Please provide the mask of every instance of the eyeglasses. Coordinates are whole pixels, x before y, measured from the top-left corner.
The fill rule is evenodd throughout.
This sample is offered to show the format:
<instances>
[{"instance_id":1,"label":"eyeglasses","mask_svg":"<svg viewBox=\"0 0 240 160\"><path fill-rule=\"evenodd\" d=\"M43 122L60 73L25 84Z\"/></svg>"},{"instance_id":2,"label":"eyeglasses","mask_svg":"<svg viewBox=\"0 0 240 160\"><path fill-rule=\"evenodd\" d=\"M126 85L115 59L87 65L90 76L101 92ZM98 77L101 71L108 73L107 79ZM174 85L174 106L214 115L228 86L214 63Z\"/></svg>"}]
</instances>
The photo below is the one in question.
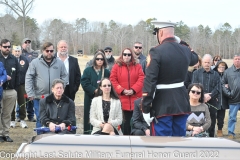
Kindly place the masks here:
<instances>
[{"instance_id":1,"label":"eyeglasses","mask_svg":"<svg viewBox=\"0 0 240 160\"><path fill-rule=\"evenodd\" d=\"M97 61L102 60L100 61L104 61L104 58L96 58Z\"/></svg>"},{"instance_id":2,"label":"eyeglasses","mask_svg":"<svg viewBox=\"0 0 240 160\"><path fill-rule=\"evenodd\" d=\"M123 53L123 56L129 56L130 58L131 54L130 52L130 54L126 53Z\"/></svg>"},{"instance_id":3,"label":"eyeglasses","mask_svg":"<svg viewBox=\"0 0 240 160\"><path fill-rule=\"evenodd\" d=\"M225 69L225 66L221 66L223 67L217 67L220 69Z\"/></svg>"},{"instance_id":4,"label":"eyeglasses","mask_svg":"<svg viewBox=\"0 0 240 160\"><path fill-rule=\"evenodd\" d=\"M111 87L111 85L109 84L108 85L104 85L101 87Z\"/></svg>"},{"instance_id":5,"label":"eyeglasses","mask_svg":"<svg viewBox=\"0 0 240 160\"><path fill-rule=\"evenodd\" d=\"M135 46L135 49L139 49L137 48L141 49L143 48L139 46Z\"/></svg>"},{"instance_id":6,"label":"eyeglasses","mask_svg":"<svg viewBox=\"0 0 240 160\"><path fill-rule=\"evenodd\" d=\"M107 52L111 53L113 51L107 50L103 52L107 53Z\"/></svg>"},{"instance_id":7,"label":"eyeglasses","mask_svg":"<svg viewBox=\"0 0 240 160\"><path fill-rule=\"evenodd\" d=\"M53 53L54 50L44 50L48 53L50 53L48 52Z\"/></svg>"},{"instance_id":8,"label":"eyeglasses","mask_svg":"<svg viewBox=\"0 0 240 160\"><path fill-rule=\"evenodd\" d=\"M214 61L221 61L219 59L215 59Z\"/></svg>"},{"instance_id":9,"label":"eyeglasses","mask_svg":"<svg viewBox=\"0 0 240 160\"><path fill-rule=\"evenodd\" d=\"M11 48L11 46L1 46L4 48Z\"/></svg>"},{"instance_id":10,"label":"eyeglasses","mask_svg":"<svg viewBox=\"0 0 240 160\"><path fill-rule=\"evenodd\" d=\"M26 44L30 44L32 42L28 41L23 42Z\"/></svg>"},{"instance_id":11,"label":"eyeglasses","mask_svg":"<svg viewBox=\"0 0 240 160\"><path fill-rule=\"evenodd\" d=\"M202 93L197 91L191 90L192 94L193 94L197 93L195 94L200 95Z\"/></svg>"},{"instance_id":12,"label":"eyeglasses","mask_svg":"<svg viewBox=\"0 0 240 160\"><path fill-rule=\"evenodd\" d=\"M20 50L15 50L15 52L20 52Z\"/></svg>"}]
</instances>

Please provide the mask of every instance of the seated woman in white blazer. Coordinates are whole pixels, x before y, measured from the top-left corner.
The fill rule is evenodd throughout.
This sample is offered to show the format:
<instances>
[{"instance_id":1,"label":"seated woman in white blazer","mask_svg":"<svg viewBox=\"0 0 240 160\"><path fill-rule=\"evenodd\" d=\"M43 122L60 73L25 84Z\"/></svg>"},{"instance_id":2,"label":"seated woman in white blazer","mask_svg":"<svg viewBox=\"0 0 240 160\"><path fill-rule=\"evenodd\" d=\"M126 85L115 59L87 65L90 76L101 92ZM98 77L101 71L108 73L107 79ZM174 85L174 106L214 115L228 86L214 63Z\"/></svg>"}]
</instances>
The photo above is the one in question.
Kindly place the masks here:
<instances>
[{"instance_id":1,"label":"seated woman in white blazer","mask_svg":"<svg viewBox=\"0 0 240 160\"><path fill-rule=\"evenodd\" d=\"M108 78L105 78L101 80L99 84L97 97L93 98L90 109L90 123L92 124L93 128L92 132L91 134L112 135L122 135L122 132L120 126L122 122L122 114L121 103L117 94L114 90L110 81Z\"/></svg>"}]
</instances>

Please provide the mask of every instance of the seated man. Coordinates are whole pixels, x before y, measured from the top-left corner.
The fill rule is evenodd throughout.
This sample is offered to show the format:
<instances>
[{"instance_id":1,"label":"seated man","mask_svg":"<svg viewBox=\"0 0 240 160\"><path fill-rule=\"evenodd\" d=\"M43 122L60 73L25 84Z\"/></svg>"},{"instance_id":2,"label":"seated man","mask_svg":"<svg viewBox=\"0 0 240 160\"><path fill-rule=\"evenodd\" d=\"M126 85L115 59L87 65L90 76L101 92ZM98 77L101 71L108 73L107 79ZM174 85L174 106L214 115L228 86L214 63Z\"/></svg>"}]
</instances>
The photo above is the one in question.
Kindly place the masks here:
<instances>
[{"instance_id":1,"label":"seated man","mask_svg":"<svg viewBox=\"0 0 240 160\"><path fill-rule=\"evenodd\" d=\"M76 120L75 115L75 105L73 101L69 98L67 96L63 95L64 91L64 83L63 81L59 79L54 79L52 85L52 94L49 95L43 99L40 100L40 121L43 126L49 127L49 128L51 132L55 132L55 127L60 127L62 131L58 133L60 133L73 134L74 132L66 130L66 127L70 126L75 123Z\"/></svg>"},{"instance_id":2,"label":"seated man","mask_svg":"<svg viewBox=\"0 0 240 160\"><path fill-rule=\"evenodd\" d=\"M145 136L150 136L150 132L148 124L146 123L143 117L142 112L140 109L141 102L142 98L138 98L138 99L134 101L134 109L132 119L132 129L131 134L134 135L142 136L147 135Z\"/></svg>"}]
</instances>

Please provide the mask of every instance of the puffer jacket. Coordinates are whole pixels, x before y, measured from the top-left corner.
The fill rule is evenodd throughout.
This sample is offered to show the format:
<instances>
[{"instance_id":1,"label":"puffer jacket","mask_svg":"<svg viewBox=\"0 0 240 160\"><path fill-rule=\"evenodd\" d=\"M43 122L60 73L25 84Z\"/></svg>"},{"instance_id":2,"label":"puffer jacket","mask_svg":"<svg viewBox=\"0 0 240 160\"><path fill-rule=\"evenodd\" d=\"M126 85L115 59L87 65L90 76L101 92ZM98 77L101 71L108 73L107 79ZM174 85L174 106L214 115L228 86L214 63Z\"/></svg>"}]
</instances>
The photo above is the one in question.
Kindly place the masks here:
<instances>
[{"instance_id":1,"label":"puffer jacket","mask_svg":"<svg viewBox=\"0 0 240 160\"><path fill-rule=\"evenodd\" d=\"M122 108L123 110L132 111L134 110L134 101L142 96L142 91L144 76L141 65L138 63L135 65L134 66L131 62L128 66L127 64L123 62L117 61L114 65L111 71L110 78L110 79L115 90L119 96L122 104ZM129 89L133 89L134 93L133 95L129 96L127 96L122 93L125 90L123 89L131 90Z\"/></svg>"},{"instance_id":2,"label":"puffer jacket","mask_svg":"<svg viewBox=\"0 0 240 160\"><path fill-rule=\"evenodd\" d=\"M223 92L228 98L228 103L231 104L235 104L240 103L240 75L240 69L235 69L237 68L233 65L225 71L223 75L222 82L222 86ZM225 84L228 84L228 87L225 87Z\"/></svg>"}]
</instances>

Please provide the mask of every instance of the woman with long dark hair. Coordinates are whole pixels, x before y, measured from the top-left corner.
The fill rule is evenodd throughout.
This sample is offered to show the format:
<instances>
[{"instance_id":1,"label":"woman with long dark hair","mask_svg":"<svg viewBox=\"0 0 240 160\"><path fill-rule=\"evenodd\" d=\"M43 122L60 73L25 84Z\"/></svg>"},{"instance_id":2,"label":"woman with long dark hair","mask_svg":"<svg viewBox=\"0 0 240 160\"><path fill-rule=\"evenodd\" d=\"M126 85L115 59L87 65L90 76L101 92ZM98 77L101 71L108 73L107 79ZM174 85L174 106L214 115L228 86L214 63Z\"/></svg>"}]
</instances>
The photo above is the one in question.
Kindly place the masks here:
<instances>
[{"instance_id":1,"label":"woman with long dark hair","mask_svg":"<svg viewBox=\"0 0 240 160\"><path fill-rule=\"evenodd\" d=\"M119 99L117 94L112 86L111 81L107 78L105 78L100 81L97 94L97 97L93 98L90 111L90 123L92 124L93 128L92 132L91 134L112 135L123 135L119 126L121 125L122 121L122 114L121 103Z\"/></svg>"},{"instance_id":2,"label":"woman with long dark hair","mask_svg":"<svg viewBox=\"0 0 240 160\"><path fill-rule=\"evenodd\" d=\"M107 79L110 75L110 73L108 69L106 69L107 65L107 61L104 54L105 53L99 52L95 54L93 60L93 66L85 68L85 69L81 78L81 85L84 91L84 134L91 134L92 130L92 127L90 123L89 122L89 115L90 107L92 100L96 95L98 91L98 85L102 78L107 77Z\"/></svg>"}]
</instances>

